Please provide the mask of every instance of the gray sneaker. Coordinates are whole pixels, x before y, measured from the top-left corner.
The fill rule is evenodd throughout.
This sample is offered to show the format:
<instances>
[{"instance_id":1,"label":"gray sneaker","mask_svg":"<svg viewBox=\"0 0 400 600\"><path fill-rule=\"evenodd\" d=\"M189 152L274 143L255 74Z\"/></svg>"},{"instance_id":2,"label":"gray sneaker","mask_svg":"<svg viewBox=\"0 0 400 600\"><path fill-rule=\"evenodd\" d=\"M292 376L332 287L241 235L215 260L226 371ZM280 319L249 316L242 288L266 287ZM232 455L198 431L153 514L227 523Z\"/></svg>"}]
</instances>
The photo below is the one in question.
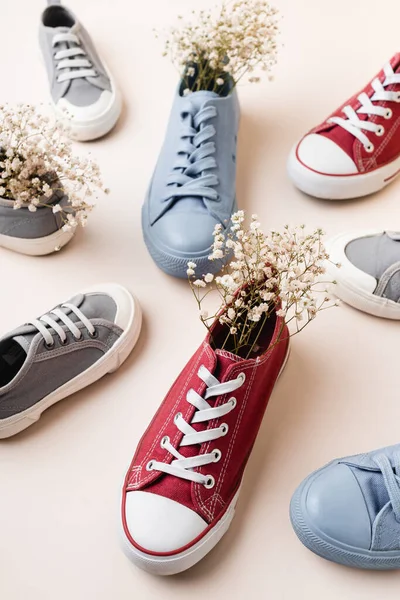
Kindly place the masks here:
<instances>
[{"instance_id":1,"label":"gray sneaker","mask_svg":"<svg viewBox=\"0 0 400 600\"><path fill-rule=\"evenodd\" d=\"M392 319L400 320L400 232L369 230L343 233L329 240L326 245L331 262L326 263L328 274L336 283L332 290L335 295L348 304L360 310L376 316ZM340 263L340 268L336 267L334 263Z\"/></svg>"},{"instance_id":2,"label":"gray sneaker","mask_svg":"<svg viewBox=\"0 0 400 600\"><path fill-rule=\"evenodd\" d=\"M290 514L293 527L301 542L316 554L337 563L358 568L384 570L400 568L400 444L367 453L335 460L308 476L296 490L291 501Z\"/></svg>"},{"instance_id":3,"label":"gray sneaker","mask_svg":"<svg viewBox=\"0 0 400 600\"><path fill-rule=\"evenodd\" d=\"M126 289L116 284L103 284L79 294L40 317L10 332L0 339L0 439L9 437L27 428L39 419L43 411L59 401L96 381L105 375L118 369L135 346L141 327L141 312L138 303Z\"/></svg>"},{"instance_id":4,"label":"gray sneaker","mask_svg":"<svg viewBox=\"0 0 400 600\"><path fill-rule=\"evenodd\" d=\"M71 11L61 5L60 0L48 0L49 5L42 14L39 36L50 85L52 99L58 116L63 123L68 126L72 138L82 141L96 139L106 134L114 127L121 113L121 98L107 70L98 55L88 33Z\"/></svg>"},{"instance_id":5,"label":"gray sneaker","mask_svg":"<svg viewBox=\"0 0 400 600\"><path fill-rule=\"evenodd\" d=\"M59 212L54 214L50 206L38 206L36 212L30 212L26 206L14 211L14 202L0 197L0 246L24 254L36 256L49 254L60 249L70 241L76 230L62 231L63 222ZM69 206L67 196L60 194L55 194L51 201L65 207Z\"/></svg>"}]
</instances>

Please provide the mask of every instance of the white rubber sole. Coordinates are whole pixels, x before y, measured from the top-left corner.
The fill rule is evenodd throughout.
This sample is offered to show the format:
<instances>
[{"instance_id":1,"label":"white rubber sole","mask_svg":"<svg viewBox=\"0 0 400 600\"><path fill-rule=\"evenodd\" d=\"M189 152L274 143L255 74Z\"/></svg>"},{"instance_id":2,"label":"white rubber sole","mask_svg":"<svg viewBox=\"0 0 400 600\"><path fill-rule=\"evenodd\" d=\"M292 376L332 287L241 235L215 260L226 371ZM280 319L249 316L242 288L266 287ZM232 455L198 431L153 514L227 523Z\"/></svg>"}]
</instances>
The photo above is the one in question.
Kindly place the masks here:
<instances>
[{"instance_id":1,"label":"white rubber sole","mask_svg":"<svg viewBox=\"0 0 400 600\"><path fill-rule=\"evenodd\" d=\"M40 256L47 255L59 250L69 242L75 234L75 230L68 231L66 232L61 229L48 236L33 239L23 238L19 238L0 234L0 247L2 247L22 254L34 256Z\"/></svg>"},{"instance_id":2,"label":"white rubber sole","mask_svg":"<svg viewBox=\"0 0 400 600\"><path fill-rule=\"evenodd\" d=\"M352 234L340 234L327 241L326 248L333 261L341 263L341 268L338 268L330 262L326 262L326 271L328 278L332 281L336 281L336 285L331 285L329 291L345 303L361 311L378 317L396 320L400 320L400 304L388 299L376 295L357 284L357 271L360 276L370 277L357 269L349 262L344 252L346 246L345 239L348 242L358 237L365 237L381 233L381 231L372 230L370 231L359 231Z\"/></svg>"},{"instance_id":3,"label":"white rubber sole","mask_svg":"<svg viewBox=\"0 0 400 600\"><path fill-rule=\"evenodd\" d=\"M130 298L131 314L128 325L121 336L115 343L110 350L103 355L97 362L74 378L69 381L28 409L13 416L0 421L0 439L8 438L24 430L37 421L45 410L67 397L92 384L107 374L116 371L128 357L135 345L139 337L142 323L142 315L139 303L125 288L112 284L113 288L118 287Z\"/></svg>"},{"instance_id":4,"label":"white rubber sole","mask_svg":"<svg viewBox=\"0 0 400 600\"><path fill-rule=\"evenodd\" d=\"M212 550L222 538L229 528L235 514L236 506L241 488L240 487L222 517L211 530L194 545L178 554L167 556L152 555L141 551L131 544L126 535L120 518L120 536L122 549L127 557L138 567L154 575L164 575L164 576L177 574L190 568L196 564ZM289 343L286 355L279 374L277 380L279 379L287 363L290 353L290 343Z\"/></svg>"},{"instance_id":5,"label":"white rubber sole","mask_svg":"<svg viewBox=\"0 0 400 600\"><path fill-rule=\"evenodd\" d=\"M345 176L339 176L325 175L312 170L306 167L297 157L297 143L292 149L288 159L287 168L289 177L296 187L307 194L321 199L338 200L350 199L365 196L381 190L385 187L400 175L400 157L388 164L364 174L363 173Z\"/></svg>"}]
</instances>

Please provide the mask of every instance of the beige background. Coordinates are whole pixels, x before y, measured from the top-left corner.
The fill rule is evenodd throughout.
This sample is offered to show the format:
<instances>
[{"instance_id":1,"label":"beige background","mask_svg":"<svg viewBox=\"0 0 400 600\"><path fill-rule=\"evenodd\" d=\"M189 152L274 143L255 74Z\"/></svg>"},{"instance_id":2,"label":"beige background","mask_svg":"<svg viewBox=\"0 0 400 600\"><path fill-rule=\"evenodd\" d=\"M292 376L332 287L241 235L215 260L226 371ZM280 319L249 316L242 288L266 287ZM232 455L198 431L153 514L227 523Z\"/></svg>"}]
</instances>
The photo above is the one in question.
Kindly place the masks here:
<instances>
[{"instance_id":1,"label":"beige background","mask_svg":"<svg viewBox=\"0 0 400 600\"><path fill-rule=\"evenodd\" d=\"M96 153L112 193L93 213L88 229L60 254L42 258L25 257L0 249L1 287L0 332L4 332L53 306L88 284L111 280L127 285L141 300L146 319L137 349L120 371L49 410L36 426L0 445L0 599L5 600L55 600L200 599L207 597L226 599L391 600L399 599L400 573L366 573L330 564L304 549L293 533L287 516L291 493L305 475L332 458L400 442L399 324L370 317L345 306L323 313L293 343L290 362L273 395L248 468L236 518L221 544L197 566L180 576L159 580L131 566L118 547L117 531L119 488L124 471L143 431L174 378L204 336L187 284L162 274L151 261L142 239L139 212L163 136L177 77L151 30L171 24L181 11L212 5L210 0L71 0L71 6L85 23L124 93L126 108L117 130L106 139L80 148ZM400 217L400 181L373 197L346 203L314 201L294 189L285 175L285 160L293 142L365 83L398 48L400 13L399 0L274 0L282 13L282 49L274 83L240 87L242 121L239 142L238 198L240 206L258 214L265 228L281 227L287 222L321 226L331 235L348 228L365 227L398 228ZM47 101L47 85L37 45L37 23L44 2L37 0L1 0L1 100L38 102Z\"/></svg>"}]
</instances>

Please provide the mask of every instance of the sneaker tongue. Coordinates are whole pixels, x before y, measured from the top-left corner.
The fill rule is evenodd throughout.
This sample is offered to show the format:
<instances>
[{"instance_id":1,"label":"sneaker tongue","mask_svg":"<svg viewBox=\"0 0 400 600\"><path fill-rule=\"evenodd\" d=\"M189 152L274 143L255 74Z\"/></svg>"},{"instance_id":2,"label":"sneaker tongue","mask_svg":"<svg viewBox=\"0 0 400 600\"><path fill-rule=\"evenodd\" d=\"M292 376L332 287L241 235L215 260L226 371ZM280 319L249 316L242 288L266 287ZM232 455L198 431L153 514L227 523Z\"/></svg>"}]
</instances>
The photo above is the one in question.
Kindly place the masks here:
<instances>
[{"instance_id":1,"label":"sneaker tongue","mask_svg":"<svg viewBox=\"0 0 400 600\"><path fill-rule=\"evenodd\" d=\"M207 100L213 99L217 99L220 97L217 93L204 90L200 90L202 91L193 92L184 97L187 101L197 109L201 109L204 104Z\"/></svg>"},{"instance_id":2,"label":"sneaker tongue","mask_svg":"<svg viewBox=\"0 0 400 600\"><path fill-rule=\"evenodd\" d=\"M216 370L215 368L214 376L221 381L229 367L241 361L242 359L236 355L227 351L219 349L216 349L215 352L217 359Z\"/></svg>"}]
</instances>

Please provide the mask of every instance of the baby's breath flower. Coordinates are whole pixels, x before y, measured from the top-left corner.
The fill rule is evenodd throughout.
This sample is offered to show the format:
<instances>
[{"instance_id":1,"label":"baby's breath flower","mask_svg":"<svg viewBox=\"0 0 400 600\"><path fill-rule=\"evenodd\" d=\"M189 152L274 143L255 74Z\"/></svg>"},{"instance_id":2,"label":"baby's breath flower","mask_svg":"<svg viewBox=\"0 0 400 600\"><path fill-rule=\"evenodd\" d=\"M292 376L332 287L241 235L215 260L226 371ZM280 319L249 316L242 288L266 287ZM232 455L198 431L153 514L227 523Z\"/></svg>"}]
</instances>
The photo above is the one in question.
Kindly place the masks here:
<instances>
[{"instance_id":1,"label":"baby's breath flower","mask_svg":"<svg viewBox=\"0 0 400 600\"><path fill-rule=\"evenodd\" d=\"M106 191L103 186L98 165L92 160L74 155L71 141L65 137L65 128L59 123L50 123L50 119L38 109L30 105L18 105L14 107L7 105L0 105L0 175L1 179L0 196L12 201L15 210L25 207L34 212L41 206L51 206L53 211L61 214L61 221L67 230L74 229L78 224L85 225L88 212L94 207L89 200L96 190ZM56 201L65 198L65 202L61 205Z\"/></svg>"},{"instance_id":2,"label":"baby's breath flower","mask_svg":"<svg viewBox=\"0 0 400 600\"><path fill-rule=\"evenodd\" d=\"M219 92L225 83L227 74L234 85L247 74L250 82L258 82L261 78L252 74L256 68L269 74L277 59L277 39L278 33L277 10L265 0L235 0L231 2L225 2L211 10L201 10L197 13L193 11L193 22L180 20L179 28L173 27L166 38L163 56L169 56L179 69L183 71L186 84L183 95L203 89Z\"/></svg>"},{"instance_id":3,"label":"baby's breath flower","mask_svg":"<svg viewBox=\"0 0 400 600\"><path fill-rule=\"evenodd\" d=\"M268 234L263 233L257 215L252 215L250 225L247 229L244 225L245 216L243 211L238 211L230 218L233 226L225 230L219 224L214 230L214 240L210 260L225 256L223 248L228 248L230 253L222 275L214 277L210 273L190 284L202 312L202 302L211 289L216 289L222 299L222 303L215 315L221 325L228 328L223 347L227 346L235 354L242 352L248 357L257 346L258 333L265 323L273 314L295 327L294 333L301 331L317 314L321 310L333 305L326 289L321 289L322 297L320 301L316 284L325 271L324 263L329 258L322 241L322 231L318 229L308 234L304 233L304 226L292 228L286 225L282 232L272 231ZM208 288L204 293L200 288ZM204 323L203 312L200 313Z\"/></svg>"},{"instance_id":4,"label":"baby's breath flower","mask_svg":"<svg viewBox=\"0 0 400 600\"><path fill-rule=\"evenodd\" d=\"M198 279L193 282L193 285L200 288L201 287L206 287L206 283L202 280Z\"/></svg>"}]
</instances>

